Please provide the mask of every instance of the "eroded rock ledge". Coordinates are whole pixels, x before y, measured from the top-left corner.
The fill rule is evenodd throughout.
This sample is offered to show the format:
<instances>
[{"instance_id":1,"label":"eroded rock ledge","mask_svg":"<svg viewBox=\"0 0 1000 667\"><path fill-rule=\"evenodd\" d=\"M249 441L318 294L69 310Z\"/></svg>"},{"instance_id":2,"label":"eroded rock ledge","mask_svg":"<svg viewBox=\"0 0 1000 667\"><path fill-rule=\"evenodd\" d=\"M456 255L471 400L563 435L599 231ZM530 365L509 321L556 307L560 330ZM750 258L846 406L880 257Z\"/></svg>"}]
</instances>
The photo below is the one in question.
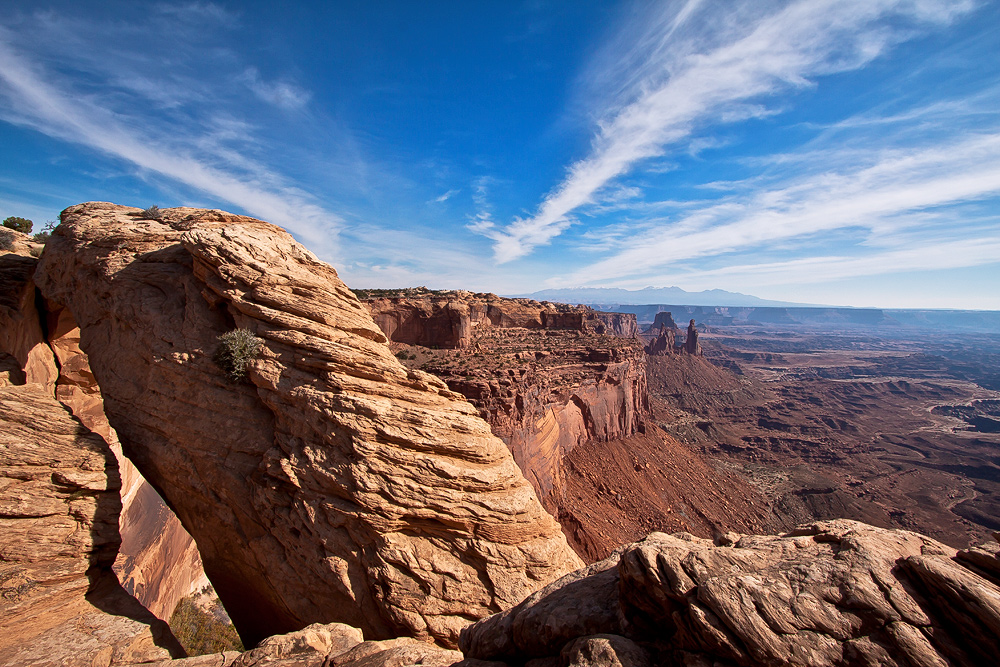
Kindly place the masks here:
<instances>
[{"instance_id":1,"label":"eroded rock ledge","mask_svg":"<svg viewBox=\"0 0 1000 667\"><path fill-rule=\"evenodd\" d=\"M843 519L813 524L781 536L727 535L714 542L685 534L652 533L643 541L624 547L609 558L554 582L512 609L475 624L463 631L460 644L467 658L515 661L564 657L586 645L618 657L619 663L700 666L796 665L801 666L868 665L991 665L1000 653L1000 583L996 544L960 553L932 539L907 531L882 529Z\"/></svg>"},{"instance_id":2,"label":"eroded rock ledge","mask_svg":"<svg viewBox=\"0 0 1000 667\"><path fill-rule=\"evenodd\" d=\"M121 587L111 568L120 544L118 529L120 480L116 458L101 437L83 426L39 384L0 388L0 613L0 665L95 667L165 658L183 653L164 622L155 617Z\"/></svg>"},{"instance_id":3,"label":"eroded rock ledge","mask_svg":"<svg viewBox=\"0 0 1000 667\"><path fill-rule=\"evenodd\" d=\"M469 404L433 376L401 367L368 312L329 268L274 225L217 211L170 209L158 220L141 220L139 209L92 202L67 209L46 250L35 279L46 298L69 308L81 330L80 342L103 393L107 415L129 457L169 503L198 544L206 570L246 644L314 622L340 621L361 628L370 639L406 635L455 645L459 630L471 621L508 607L581 563L516 466L508 450ZM235 327L248 328L263 340L263 350L248 371L251 384L232 384L213 362L218 335Z\"/></svg>"}]
</instances>

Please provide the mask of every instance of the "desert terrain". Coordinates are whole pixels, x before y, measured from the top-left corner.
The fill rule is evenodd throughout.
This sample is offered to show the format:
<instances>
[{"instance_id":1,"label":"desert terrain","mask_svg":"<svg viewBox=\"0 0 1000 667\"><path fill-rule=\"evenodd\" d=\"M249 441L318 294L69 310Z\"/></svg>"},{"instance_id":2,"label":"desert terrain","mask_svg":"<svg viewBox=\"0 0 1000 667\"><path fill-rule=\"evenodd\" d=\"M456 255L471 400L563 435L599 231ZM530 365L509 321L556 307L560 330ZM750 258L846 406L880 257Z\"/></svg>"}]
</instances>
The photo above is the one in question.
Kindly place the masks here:
<instances>
[{"instance_id":1,"label":"desert terrain","mask_svg":"<svg viewBox=\"0 0 1000 667\"><path fill-rule=\"evenodd\" d=\"M848 517L878 525L919 531L958 547L981 541L1000 527L1000 392L1000 334L956 331L948 328L821 326L757 324L701 327L704 360L670 355L649 358L648 383L656 426L713 460L720 469L737 470L767 497L775 519L787 525L819 518Z\"/></svg>"}]
</instances>

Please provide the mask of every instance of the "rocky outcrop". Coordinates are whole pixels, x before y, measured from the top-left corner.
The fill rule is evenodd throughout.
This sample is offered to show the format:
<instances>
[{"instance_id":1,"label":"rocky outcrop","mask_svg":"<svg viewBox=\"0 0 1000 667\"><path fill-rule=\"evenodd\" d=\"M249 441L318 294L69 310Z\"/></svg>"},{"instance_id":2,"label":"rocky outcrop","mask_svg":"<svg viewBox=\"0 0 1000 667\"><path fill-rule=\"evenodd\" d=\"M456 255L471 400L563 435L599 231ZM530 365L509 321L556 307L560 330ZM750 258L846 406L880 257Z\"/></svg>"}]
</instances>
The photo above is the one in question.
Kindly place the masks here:
<instances>
[{"instance_id":1,"label":"rocky outcrop","mask_svg":"<svg viewBox=\"0 0 1000 667\"><path fill-rule=\"evenodd\" d=\"M512 452L519 467L550 511L556 513L562 485L562 459L580 444L591 441L605 441L625 437L642 430L648 407L643 350L637 341L578 331L538 330L509 328L479 331L470 350L436 356L422 363L423 368L443 378L451 388L468 398Z\"/></svg>"},{"instance_id":2,"label":"rocky outcrop","mask_svg":"<svg viewBox=\"0 0 1000 667\"><path fill-rule=\"evenodd\" d=\"M516 662L570 653L584 636L624 637L651 652L655 665L832 665L991 665L1000 650L1000 588L964 555L934 540L908 531L882 529L851 521L839 520L808 525L782 536L722 536L715 543L686 534L651 534L644 541L624 547L607 559L550 584L514 608L473 625L462 632L461 645L467 658ZM983 550L984 558L996 553L995 545Z\"/></svg>"},{"instance_id":3,"label":"rocky outcrop","mask_svg":"<svg viewBox=\"0 0 1000 667\"><path fill-rule=\"evenodd\" d=\"M651 340L645 347L646 353L651 356L664 356L677 353L678 351L675 341L675 330L661 325L657 336Z\"/></svg>"},{"instance_id":4,"label":"rocky outcrop","mask_svg":"<svg viewBox=\"0 0 1000 667\"><path fill-rule=\"evenodd\" d=\"M671 311L660 311L655 314L652 324L645 330L645 333L654 333L659 332L663 328L675 330L678 329L677 325L673 319Z\"/></svg>"},{"instance_id":5,"label":"rocky outcrop","mask_svg":"<svg viewBox=\"0 0 1000 667\"><path fill-rule=\"evenodd\" d=\"M432 644L409 638L400 638L378 641L364 641L360 629L334 622L333 624L314 624L296 632L269 637L252 650L243 653L231 652L163 662L144 663L142 667L410 667L448 667L462 663L463 655L457 651L443 649Z\"/></svg>"},{"instance_id":6,"label":"rocky outcrop","mask_svg":"<svg viewBox=\"0 0 1000 667\"><path fill-rule=\"evenodd\" d=\"M593 311L586 314L585 324L597 334L604 334L627 338L636 338L639 334L639 329L635 315L631 313L621 313Z\"/></svg>"},{"instance_id":7,"label":"rocky outcrop","mask_svg":"<svg viewBox=\"0 0 1000 667\"><path fill-rule=\"evenodd\" d=\"M37 292L33 279L38 260L30 255L27 242L22 240L11 253L0 256L0 386L39 383L89 429L100 435L109 445L118 459L123 505L120 522L122 543L115 569L127 590L137 595L139 601L161 619L168 619L178 600L204 579L197 548L170 511L122 453L116 435L104 415L102 397L85 355L79 347L79 331L68 310L56 304L45 302Z\"/></svg>"},{"instance_id":8,"label":"rocky outcrop","mask_svg":"<svg viewBox=\"0 0 1000 667\"><path fill-rule=\"evenodd\" d=\"M21 385L29 382L41 384L49 391L53 392L58 372L52 352L46 344L41 315L36 304L36 290L32 278L38 260L31 257L10 252L0 255L0 386L10 386Z\"/></svg>"},{"instance_id":9,"label":"rocky outcrop","mask_svg":"<svg viewBox=\"0 0 1000 667\"><path fill-rule=\"evenodd\" d=\"M59 368L55 391L56 398L72 412L85 426L103 437L117 457L121 479L122 510L119 525L122 542L114 568L124 587L158 618L168 620L180 599L206 582L199 554L193 540L156 492L124 455L119 442L104 413L102 394L89 365L89 359L79 346L80 332L68 309L49 302L44 308L48 343L55 355Z\"/></svg>"},{"instance_id":10,"label":"rocky outcrop","mask_svg":"<svg viewBox=\"0 0 1000 667\"><path fill-rule=\"evenodd\" d=\"M182 652L165 625L122 589L111 569L119 547L118 518L121 505L118 493L120 484L116 459L103 439L80 425L40 384L0 388L0 612L0 665L104 666L166 658Z\"/></svg>"},{"instance_id":11,"label":"rocky outcrop","mask_svg":"<svg viewBox=\"0 0 1000 667\"><path fill-rule=\"evenodd\" d=\"M554 520L544 511L507 450L469 404L435 377L401 367L369 313L329 268L278 228L254 219L213 211L172 208L159 220L139 220L139 209L93 203L67 208L47 248L36 278L47 300L66 305L80 327L80 341L103 393L106 413L130 459L168 502L197 542L208 574L247 646L276 632L295 630L313 622L345 621L375 639L403 634L453 645L466 623L502 609L579 564ZM260 354L248 367L248 383L234 384L213 361L220 334L240 326L262 339Z\"/></svg>"},{"instance_id":12,"label":"rocky outcrop","mask_svg":"<svg viewBox=\"0 0 1000 667\"><path fill-rule=\"evenodd\" d=\"M491 294L457 291L417 295L372 298L365 300L375 322L390 341L407 345L418 345L430 348L461 349L469 347L476 332L491 328L564 329L631 338L638 335L638 326L634 314L597 312L588 307L520 299L506 298Z\"/></svg>"},{"instance_id":13,"label":"rocky outcrop","mask_svg":"<svg viewBox=\"0 0 1000 667\"><path fill-rule=\"evenodd\" d=\"M698 331L696 327L695 320L691 318L687 330L687 335L684 344L684 351L688 354L694 356L699 356L703 353L698 338Z\"/></svg>"}]
</instances>

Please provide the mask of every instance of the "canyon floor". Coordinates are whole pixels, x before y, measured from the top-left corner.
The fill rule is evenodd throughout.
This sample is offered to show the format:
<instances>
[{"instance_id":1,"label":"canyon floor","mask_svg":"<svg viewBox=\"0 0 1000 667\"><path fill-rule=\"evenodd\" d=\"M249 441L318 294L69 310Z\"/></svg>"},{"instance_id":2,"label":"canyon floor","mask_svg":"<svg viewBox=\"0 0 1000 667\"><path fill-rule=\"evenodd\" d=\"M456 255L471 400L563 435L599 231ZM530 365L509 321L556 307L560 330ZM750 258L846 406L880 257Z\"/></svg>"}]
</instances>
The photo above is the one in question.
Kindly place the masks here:
<instances>
[{"instance_id":1,"label":"canyon floor","mask_svg":"<svg viewBox=\"0 0 1000 667\"><path fill-rule=\"evenodd\" d=\"M647 377L656 426L699 452L721 470L732 471L749 480L766 497L774 521L785 526L815 519L847 517L880 526L916 530L959 548L981 542L1000 526L1000 335L924 329L859 328L835 330L780 325L715 327L701 333L705 359L680 356L650 357Z\"/></svg>"}]
</instances>

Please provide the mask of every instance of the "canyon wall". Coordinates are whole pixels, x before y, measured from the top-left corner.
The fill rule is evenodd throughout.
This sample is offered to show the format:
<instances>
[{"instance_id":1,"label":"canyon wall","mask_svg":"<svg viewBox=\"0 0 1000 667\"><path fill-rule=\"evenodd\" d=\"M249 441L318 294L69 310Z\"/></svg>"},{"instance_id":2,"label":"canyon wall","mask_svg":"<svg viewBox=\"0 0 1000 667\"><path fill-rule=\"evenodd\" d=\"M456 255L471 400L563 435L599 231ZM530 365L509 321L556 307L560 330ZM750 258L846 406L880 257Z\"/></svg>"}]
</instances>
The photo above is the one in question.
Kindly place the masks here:
<instances>
[{"instance_id":1,"label":"canyon wall","mask_svg":"<svg viewBox=\"0 0 1000 667\"><path fill-rule=\"evenodd\" d=\"M544 506L557 517L573 548L587 561L600 560L614 549L653 530L685 530L708 536L729 530L757 531L770 527L767 508L759 492L730 470L720 470L657 428L649 429L650 401L647 386L647 358L635 333L633 319L607 320L602 313L574 307L536 304L539 320L523 318L533 326L477 327L462 349L436 349L390 342L390 346L407 365L434 373L471 401L511 450L518 465L534 487ZM653 345L648 353L679 355L684 348L673 346L673 329L664 329L659 346ZM492 297L491 308L500 313L507 309L523 312L525 301ZM405 309L417 308L422 297L411 293L405 300ZM381 301L382 315L391 315L390 302Z\"/></svg>"},{"instance_id":2,"label":"canyon wall","mask_svg":"<svg viewBox=\"0 0 1000 667\"><path fill-rule=\"evenodd\" d=\"M500 297L490 294L455 291L418 295L372 298L364 300L375 322L390 341L408 345L418 345L431 348L466 348L471 344L475 332L490 328L569 329L631 338L639 334L634 314L597 312L585 306L574 306Z\"/></svg>"},{"instance_id":3,"label":"canyon wall","mask_svg":"<svg viewBox=\"0 0 1000 667\"><path fill-rule=\"evenodd\" d=\"M170 209L158 220L142 219L140 210L93 202L67 209L45 252L36 279L46 299L66 306L80 327L80 342L103 394L105 410L129 457L172 507L197 542L208 575L246 644L317 621L349 622L375 638L402 634L455 644L459 630L472 620L500 610L580 564L553 519L544 511L507 449L468 403L435 377L401 367L369 314L328 265L319 261L277 227L246 217L193 209ZM247 382L233 381L213 360L219 348L218 335L240 327L260 337L260 352L247 369Z\"/></svg>"}]
</instances>

